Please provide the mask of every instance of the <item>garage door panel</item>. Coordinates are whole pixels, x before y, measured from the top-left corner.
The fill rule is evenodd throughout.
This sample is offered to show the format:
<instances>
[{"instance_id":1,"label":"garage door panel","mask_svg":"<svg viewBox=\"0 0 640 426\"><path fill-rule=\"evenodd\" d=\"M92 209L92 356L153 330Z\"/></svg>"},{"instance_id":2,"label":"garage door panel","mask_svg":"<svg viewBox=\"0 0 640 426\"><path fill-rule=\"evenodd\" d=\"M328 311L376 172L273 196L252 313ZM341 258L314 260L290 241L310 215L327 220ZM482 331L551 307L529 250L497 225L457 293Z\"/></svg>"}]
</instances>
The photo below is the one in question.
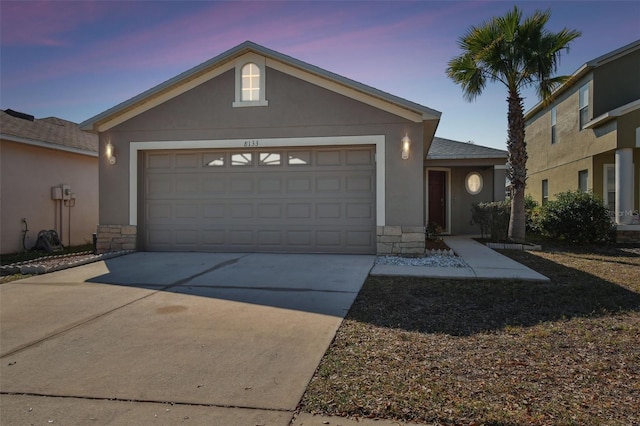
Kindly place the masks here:
<instances>
[{"instance_id":1,"label":"garage door panel","mask_svg":"<svg viewBox=\"0 0 640 426\"><path fill-rule=\"evenodd\" d=\"M375 185L373 178L369 176L357 176L350 176L346 177L346 192L365 192L367 193L372 192Z\"/></svg>"},{"instance_id":2,"label":"garage door panel","mask_svg":"<svg viewBox=\"0 0 640 426\"><path fill-rule=\"evenodd\" d=\"M155 196L159 196L166 197L167 194L173 193L174 183L174 179L169 176L155 176L147 181L145 187L145 196L148 198Z\"/></svg>"},{"instance_id":3,"label":"garage door panel","mask_svg":"<svg viewBox=\"0 0 640 426\"><path fill-rule=\"evenodd\" d=\"M259 180L258 185L258 189L257 194L268 194L270 195L280 193L282 192L282 182L281 178L275 177L270 177L263 179Z\"/></svg>"},{"instance_id":4,"label":"garage door panel","mask_svg":"<svg viewBox=\"0 0 640 426\"><path fill-rule=\"evenodd\" d=\"M246 150L213 150L194 152L173 151L145 153L144 189L144 239L147 250L190 251L235 251L369 253L375 253L375 176L374 149L370 147L341 147L333 148Z\"/></svg>"},{"instance_id":5,"label":"garage door panel","mask_svg":"<svg viewBox=\"0 0 640 426\"><path fill-rule=\"evenodd\" d=\"M146 168L149 169L157 169L164 170L172 168L172 157L170 154L162 153L151 153L147 155Z\"/></svg>"},{"instance_id":6,"label":"garage door panel","mask_svg":"<svg viewBox=\"0 0 640 426\"><path fill-rule=\"evenodd\" d=\"M356 247L369 247L373 243L373 239L371 233L364 231L346 231L347 244Z\"/></svg>"},{"instance_id":7,"label":"garage door panel","mask_svg":"<svg viewBox=\"0 0 640 426\"><path fill-rule=\"evenodd\" d=\"M204 193L211 194L223 194L227 192L227 185L228 187L227 179L219 176L204 176L202 179L202 189Z\"/></svg>"},{"instance_id":8,"label":"garage door panel","mask_svg":"<svg viewBox=\"0 0 640 426\"><path fill-rule=\"evenodd\" d=\"M175 188L177 195L186 194L196 194L201 192L200 185L200 178L193 176L179 176L175 178Z\"/></svg>"},{"instance_id":9,"label":"garage door panel","mask_svg":"<svg viewBox=\"0 0 640 426\"><path fill-rule=\"evenodd\" d=\"M310 193L311 191L311 178L307 177L287 177L286 192L291 194Z\"/></svg>"},{"instance_id":10,"label":"garage door panel","mask_svg":"<svg viewBox=\"0 0 640 426\"><path fill-rule=\"evenodd\" d=\"M342 212L342 204L338 203L320 203L322 202L316 204L316 219L327 219L332 220L341 218Z\"/></svg>"},{"instance_id":11,"label":"garage door panel","mask_svg":"<svg viewBox=\"0 0 640 426\"><path fill-rule=\"evenodd\" d=\"M346 219L361 219L363 218L368 219L373 219L373 211L372 207L370 203L347 203L346 208Z\"/></svg>"},{"instance_id":12,"label":"garage door panel","mask_svg":"<svg viewBox=\"0 0 640 426\"><path fill-rule=\"evenodd\" d=\"M328 192L335 193L341 191L341 184L342 178L339 176L323 176L316 178L316 192Z\"/></svg>"},{"instance_id":13,"label":"garage door panel","mask_svg":"<svg viewBox=\"0 0 640 426\"><path fill-rule=\"evenodd\" d=\"M370 165L374 164L374 157L372 149L351 149L346 151L346 159L345 161L346 165Z\"/></svg>"},{"instance_id":14,"label":"garage door panel","mask_svg":"<svg viewBox=\"0 0 640 426\"><path fill-rule=\"evenodd\" d=\"M254 218L253 205L251 204L236 204L230 206L228 210L230 219L250 219Z\"/></svg>"},{"instance_id":15,"label":"garage door panel","mask_svg":"<svg viewBox=\"0 0 640 426\"><path fill-rule=\"evenodd\" d=\"M278 247L282 246L283 242L283 232L276 230L258 230L257 233L257 246L265 246Z\"/></svg>"},{"instance_id":16,"label":"garage door panel","mask_svg":"<svg viewBox=\"0 0 640 426\"><path fill-rule=\"evenodd\" d=\"M200 168L201 166L201 154L175 154L175 167L178 168L189 168L187 169Z\"/></svg>"},{"instance_id":17,"label":"garage door panel","mask_svg":"<svg viewBox=\"0 0 640 426\"><path fill-rule=\"evenodd\" d=\"M166 203L152 202L148 202L146 210L146 217L148 222L154 223L172 219L173 204L168 202Z\"/></svg>"},{"instance_id":18,"label":"garage door panel","mask_svg":"<svg viewBox=\"0 0 640 426\"><path fill-rule=\"evenodd\" d=\"M200 216L199 211L199 206L196 204L175 204L175 219L196 219Z\"/></svg>"},{"instance_id":19,"label":"garage door panel","mask_svg":"<svg viewBox=\"0 0 640 426\"><path fill-rule=\"evenodd\" d=\"M208 219L220 219L225 217L225 205L221 203L215 203L213 204L209 203L205 203L202 210L203 214L203 218Z\"/></svg>"}]
</instances>

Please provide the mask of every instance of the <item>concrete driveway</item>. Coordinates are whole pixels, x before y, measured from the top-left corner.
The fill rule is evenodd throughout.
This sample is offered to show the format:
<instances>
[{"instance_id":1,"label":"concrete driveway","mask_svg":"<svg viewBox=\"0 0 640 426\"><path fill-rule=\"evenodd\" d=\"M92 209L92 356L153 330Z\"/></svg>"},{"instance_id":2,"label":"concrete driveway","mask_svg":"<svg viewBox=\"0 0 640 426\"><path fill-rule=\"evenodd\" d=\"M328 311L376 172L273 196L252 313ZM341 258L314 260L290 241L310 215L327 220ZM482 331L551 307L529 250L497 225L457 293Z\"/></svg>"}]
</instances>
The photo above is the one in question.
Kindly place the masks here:
<instances>
[{"instance_id":1,"label":"concrete driveway","mask_svg":"<svg viewBox=\"0 0 640 426\"><path fill-rule=\"evenodd\" d=\"M373 265L375 256L323 255L169 253L137 253L58 272L0 285L0 400L2 424L92 424L289 425L294 410L325 351Z\"/></svg>"}]
</instances>

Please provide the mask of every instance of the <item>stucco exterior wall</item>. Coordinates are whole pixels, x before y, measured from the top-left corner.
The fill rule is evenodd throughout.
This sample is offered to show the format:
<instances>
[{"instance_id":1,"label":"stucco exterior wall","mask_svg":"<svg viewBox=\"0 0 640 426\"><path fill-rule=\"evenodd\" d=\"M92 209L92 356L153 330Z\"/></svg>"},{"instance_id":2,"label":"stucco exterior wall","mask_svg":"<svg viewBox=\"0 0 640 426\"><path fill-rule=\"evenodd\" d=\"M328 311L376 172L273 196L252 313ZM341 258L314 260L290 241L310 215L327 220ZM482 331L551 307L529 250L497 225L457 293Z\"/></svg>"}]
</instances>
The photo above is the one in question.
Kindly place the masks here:
<instances>
[{"instance_id":1,"label":"stucco exterior wall","mask_svg":"<svg viewBox=\"0 0 640 426\"><path fill-rule=\"evenodd\" d=\"M640 140L638 140L637 132L640 127L640 110L636 110L617 118L618 140L618 148L640 148Z\"/></svg>"},{"instance_id":2,"label":"stucco exterior wall","mask_svg":"<svg viewBox=\"0 0 640 426\"><path fill-rule=\"evenodd\" d=\"M608 151L616 148L617 140L617 129L616 122L612 121L596 129L579 129L579 87L591 81L589 77L578 82L571 90L566 92L555 102L557 118L556 131L556 143L551 144L551 106L543 110L527 124L525 137L529 159L526 165L530 176L542 171L550 169Z\"/></svg>"},{"instance_id":3,"label":"stucco exterior wall","mask_svg":"<svg viewBox=\"0 0 640 426\"><path fill-rule=\"evenodd\" d=\"M553 199L555 194L566 191L578 189L578 171L585 170L589 171L588 188L602 199L602 162L605 157L611 157L609 162L613 162L613 152L618 147L621 133L618 127L622 125L625 133L631 133L631 125L616 120L612 120L594 129L579 129L579 88L586 83L592 84L592 75L587 75L570 89L562 94L554 103L556 107L556 143L551 144L551 105L530 119L526 127L526 137L529 159L527 164L528 176L526 191L538 202L542 202L542 180L548 180L549 199Z\"/></svg>"},{"instance_id":4,"label":"stucco exterior wall","mask_svg":"<svg viewBox=\"0 0 640 426\"><path fill-rule=\"evenodd\" d=\"M604 178L604 165L615 165L615 156L614 151L593 157L593 192L601 198L604 198L603 192ZM640 148L635 148L633 152L634 180L634 187L635 191L634 198L634 210L640 210ZM627 185L632 183L628 182Z\"/></svg>"},{"instance_id":5,"label":"stucco exterior wall","mask_svg":"<svg viewBox=\"0 0 640 426\"><path fill-rule=\"evenodd\" d=\"M29 230L25 244L30 249L35 243L39 231L53 229L57 231L64 245L80 245L92 242L92 235L96 230L98 218L98 158L2 140L0 144L0 174L1 231L0 252L4 254L23 251L23 229L22 218L26 219ZM62 184L69 185L76 198L74 207L65 206L60 212L60 201L51 200L51 187ZM62 224L60 229L60 218L62 213Z\"/></svg>"},{"instance_id":6,"label":"stucco exterior wall","mask_svg":"<svg viewBox=\"0 0 640 426\"><path fill-rule=\"evenodd\" d=\"M471 209L473 203L488 202L494 201L494 174L492 168L456 167L451 169L451 234L480 234L478 225L471 225ZM467 192L465 185L465 179L470 172L477 172L481 174L483 181L482 189L479 194L472 195Z\"/></svg>"},{"instance_id":7,"label":"stucco exterior wall","mask_svg":"<svg viewBox=\"0 0 640 426\"><path fill-rule=\"evenodd\" d=\"M117 163L110 166L102 156L100 162L100 202L99 223L127 225L129 221L129 143L148 141L210 140L311 137L334 136L384 135L386 140L386 158L378 161L385 161L386 173L386 224L400 226L423 226L424 198L421 185L411 184L422 180L422 161L424 154L422 125L386 112L267 67L266 72L266 97L269 106L233 108L235 80L233 70L224 73L107 131L100 134L100 152L104 152L105 145L110 141L115 147ZM412 141L410 159L401 160L401 139L406 134Z\"/></svg>"},{"instance_id":8,"label":"stucco exterior wall","mask_svg":"<svg viewBox=\"0 0 640 426\"><path fill-rule=\"evenodd\" d=\"M572 162L563 166L550 168L536 173L529 173L525 193L531 195L537 203L542 203L542 181L546 179L548 182L548 192L549 200L555 199L555 195L561 192L578 189L579 172L583 170L588 170L588 188L596 192L597 188L594 188L594 182L600 182L599 190L602 190L602 169L598 177L597 173L597 169L592 166L593 161L591 157L586 157Z\"/></svg>"},{"instance_id":9,"label":"stucco exterior wall","mask_svg":"<svg viewBox=\"0 0 640 426\"><path fill-rule=\"evenodd\" d=\"M640 69L640 50L637 50L622 57L610 62L601 65L593 70L594 81L593 86L593 117L597 117L611 110L634 101L640 98L640 80L637 73Z\"/></svg>"}]
</instances>

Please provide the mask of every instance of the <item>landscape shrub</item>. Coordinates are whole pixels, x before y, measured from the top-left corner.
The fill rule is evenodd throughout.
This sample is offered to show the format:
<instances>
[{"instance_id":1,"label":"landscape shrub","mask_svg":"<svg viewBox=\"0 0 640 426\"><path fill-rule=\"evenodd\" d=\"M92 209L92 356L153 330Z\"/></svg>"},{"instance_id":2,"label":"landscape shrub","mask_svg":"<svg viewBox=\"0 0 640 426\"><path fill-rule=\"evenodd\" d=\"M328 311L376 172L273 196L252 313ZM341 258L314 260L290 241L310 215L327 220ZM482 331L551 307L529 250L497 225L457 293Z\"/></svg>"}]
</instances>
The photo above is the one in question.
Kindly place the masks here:
<instances>
[{"instance_id":1,"label":"landscape shrub","mask_svg":"<svg viewBox=\"0 0 640 426\"><path fill-rule=\"evenodd\" d=\"M494 241L505 241L508 235L508 231L510 212L510 205L509 201L497 201L493 202L472 203L472 224L479 224L482 238L489 238Z\"/></svg>"},{"instance_id":2,"label":"landscape shrub","mask_svg":"<svg viewBox=\"0 0 640 426\"><path fill-rule=\"evenodd\" d=\"M489 238L494 241L506 241L508 236L508 230L510 217L511 201L509 199L502 201L476 203L472 204L472 224L479 224L482 238ZM529 195L525 195L526 233L540 233L534 218L538 213L539 209L538 203Z\"/></svg>"},{"instance_id":3,"label":"landscape shrub","mask_svg":"<svg viewBox=\"0 0 640 426\"><path fill-rule=\"evenodd\" d=\"M526 234L540 234L540 230L538 228L536 218L539 214L540 208L539 204L535 201L531 195L527 194L525 196L525 204L526 226Z\"/></svg>"},{"instance_id":4,"label":"landscape shrub","mask_svg":"<svg viewBox=\"0 0 640 426\"><path fill-rule=\"evenodd\" d=\"M540 207L539 213L534 219L535 225L543 236L575 243L590 243L609 241L612 224L609 211L604 205L602 201L592 194L579 191L568 191L556 195L556 199L548 202Z\"/></svg>"}]
</instances>

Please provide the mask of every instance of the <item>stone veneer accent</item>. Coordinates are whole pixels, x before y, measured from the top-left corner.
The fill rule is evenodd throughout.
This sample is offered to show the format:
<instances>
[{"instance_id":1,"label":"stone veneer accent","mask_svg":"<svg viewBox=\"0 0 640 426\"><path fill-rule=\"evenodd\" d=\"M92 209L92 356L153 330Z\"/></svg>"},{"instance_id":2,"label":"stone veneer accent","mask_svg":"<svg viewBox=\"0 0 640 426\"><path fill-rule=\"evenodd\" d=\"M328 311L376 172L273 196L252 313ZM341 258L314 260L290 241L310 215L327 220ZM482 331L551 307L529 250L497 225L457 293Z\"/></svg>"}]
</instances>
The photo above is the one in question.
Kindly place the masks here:
<instances>
[{"instance_id":1,"label":"stone veneer accent","mask_svg":"<svg viewBox=\"0 0 640 426\"><path fill-rule=\"evenodd\" d=\"M425 227L421 226L377 226L377 253L380 255L396 254L403 255L421 255L425 254Z\"/></svg>"},{"instance_id":2,"label":"stone veneer accent","mask_svg":"<svg viewBox=\"0 0 640 426\"><path fill-rule=\"evenodd\" d=\"M98 254L124 250L136 250L137 228L135 225L98 225L97 234L97 241L96 250Z\"/></svg>"}]
</instances>

